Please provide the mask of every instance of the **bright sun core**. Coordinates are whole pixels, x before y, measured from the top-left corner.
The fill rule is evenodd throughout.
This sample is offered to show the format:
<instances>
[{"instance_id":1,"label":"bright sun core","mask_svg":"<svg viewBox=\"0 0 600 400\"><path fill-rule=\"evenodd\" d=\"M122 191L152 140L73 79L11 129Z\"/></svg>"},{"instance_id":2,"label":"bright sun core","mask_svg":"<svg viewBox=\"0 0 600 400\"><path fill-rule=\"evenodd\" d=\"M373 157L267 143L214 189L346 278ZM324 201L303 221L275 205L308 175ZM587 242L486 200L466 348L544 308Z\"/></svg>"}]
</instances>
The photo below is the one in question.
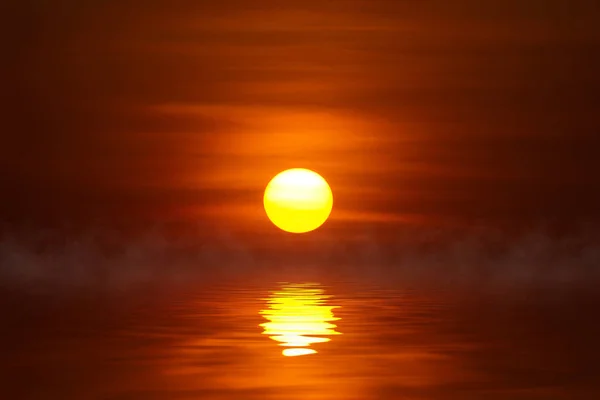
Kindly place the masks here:
<instances>
[{"instance_id":1,"label":"bright sun core","mask_svg":"<svg viewBox=\"0 0 600 400\"><path fill-rule=\"evenodd\" d=\"M265 190L264 197L264 205L267 215L274 225L285 231L295 233L302 233L314 230L321 226L328 218L331 212L333 204L333 198L331 190L325 179L315 172L307 169L295 168L281 172L270 181Z\"/></svg>"}]
</instances>

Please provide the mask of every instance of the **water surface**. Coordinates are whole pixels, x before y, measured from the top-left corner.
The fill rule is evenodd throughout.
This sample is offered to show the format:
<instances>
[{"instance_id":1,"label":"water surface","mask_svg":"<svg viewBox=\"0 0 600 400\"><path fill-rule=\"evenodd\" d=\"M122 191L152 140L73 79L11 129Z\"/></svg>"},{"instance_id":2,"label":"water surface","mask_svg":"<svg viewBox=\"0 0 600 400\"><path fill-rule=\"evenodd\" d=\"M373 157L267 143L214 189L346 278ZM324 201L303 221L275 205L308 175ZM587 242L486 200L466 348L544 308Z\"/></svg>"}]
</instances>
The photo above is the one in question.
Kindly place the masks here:
<instances>
[{"instance_id":1,"label":"water surface","mask_svg":"<svg viewBox=\"0 0 600 400\"><path fill-rule=\"evenodd\" d=\"M598 394L597 339L600 329L594 318L597 303L592 296L540 292L500 296L373 286L359 283L299 281L256 284L223 284L185 292L162 292L114 296L82 294L61 297L4 295L2 307L6 319L2 331L3 359L0 397L16 399L100 399L123 400L262 399L345 400L358 399L592 399Z\"/></svg>"}]
</instances>

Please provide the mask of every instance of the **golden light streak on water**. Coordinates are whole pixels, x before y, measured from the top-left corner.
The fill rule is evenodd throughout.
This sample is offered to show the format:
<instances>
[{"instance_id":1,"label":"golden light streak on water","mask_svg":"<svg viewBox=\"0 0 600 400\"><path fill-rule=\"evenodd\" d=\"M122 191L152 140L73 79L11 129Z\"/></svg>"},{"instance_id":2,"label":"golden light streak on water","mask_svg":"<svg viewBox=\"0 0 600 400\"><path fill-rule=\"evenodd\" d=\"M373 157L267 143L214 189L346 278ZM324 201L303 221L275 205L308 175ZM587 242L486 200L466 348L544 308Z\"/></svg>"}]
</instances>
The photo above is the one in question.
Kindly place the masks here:
<instances>
[{"instance_id":1,"label":"golden light streak on water","mask_svg":"<svg viewBox=\"0 0 600 400\"><path fill-rule=\"evenodd\" d=\"M318 353L314 348L309 348L312 344L329 342L332 336L341 334L336 331L337 326L331 322L341 319L334 316L333 309L340 307L326 305L328 297L319 283L307 283L303 284L284 284L280 290L272 292L267 301L268 308L259 312L268 322L260 324L264 329L263 333L286 348L281 352L285 356L298 356Z\"/></svg>"}]
</instances>

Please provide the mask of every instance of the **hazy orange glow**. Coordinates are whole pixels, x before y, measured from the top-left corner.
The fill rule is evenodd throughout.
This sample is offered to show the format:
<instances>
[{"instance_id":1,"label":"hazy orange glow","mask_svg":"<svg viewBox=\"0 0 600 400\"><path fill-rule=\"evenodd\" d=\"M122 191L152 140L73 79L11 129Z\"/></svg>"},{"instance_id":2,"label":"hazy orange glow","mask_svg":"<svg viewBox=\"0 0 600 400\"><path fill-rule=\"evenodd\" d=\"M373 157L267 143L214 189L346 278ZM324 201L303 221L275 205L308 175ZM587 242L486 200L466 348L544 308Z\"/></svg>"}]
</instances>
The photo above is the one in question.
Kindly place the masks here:
<instances>
[{"instance_id":1,"label":"hazy orange glow","mask_svg":"<svg viewBox=\"0 0 600 400\"><path fill-rule=\"evenodd\" d=\"M308 347L316 343L323 343L331 340L328 336L341 334L334 329L338 326L330 322L340 319L335 317L332 310L337 307L324 304L327 298L322 289L316 284L290 285L285 286L279 291L273 292L268 300L269 308L260 312L262 316L269 321L260 325L264 328L263 334L269 335L272 340L280 342L280 346L287 347L281 352L285 356L297 356L318 353L313 349Z\"/></svg>"},{"instance_id":2,"label":"hazy orange glow","mask_svg":"<svg viewBox=\"0 0 600 400\"><path fill-rule=\"evenodd\" d=\"M266 187L264 197L264 206L268 217L276 226L285 231L295 233L302 233L314 230L323 224L331 213L333 202L332 192L327 182L318 174L307 169L297 168L284 171L275 176Z\"/></svg>"}]
</instances>

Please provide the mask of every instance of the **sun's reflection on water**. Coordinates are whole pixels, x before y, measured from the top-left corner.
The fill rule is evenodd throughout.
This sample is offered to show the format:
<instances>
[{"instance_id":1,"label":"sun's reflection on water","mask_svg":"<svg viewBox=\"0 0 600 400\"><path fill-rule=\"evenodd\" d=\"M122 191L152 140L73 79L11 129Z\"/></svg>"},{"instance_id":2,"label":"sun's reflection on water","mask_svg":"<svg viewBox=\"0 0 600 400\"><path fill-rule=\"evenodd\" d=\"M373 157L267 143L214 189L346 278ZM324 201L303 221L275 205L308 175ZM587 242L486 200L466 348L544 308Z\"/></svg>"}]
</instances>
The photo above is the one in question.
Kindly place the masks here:
<instances>
[{"instance_id":1,"label":"sun's reflection on water","mask_svg":"<svg viewBox=\"0 0 600 400\"><path fill-rule=\"evenodd\" d=\"M264 328L263 334L267 335L273 340L279 342L280 346L287 347L281 352L285 356L298 356L318 353L314 348L309 348L312 344L328 342L332 339L328 336L341 334L336 331L337 326L331 322L341 319L334 316L333 309L340 307L327 305L327 299L331 297L326 294L319 284L313 283L303 284L284 284L280 290L272 292L267 300L268 308L259 313L268 321L259 325Z\"/></svg>"}]
</instances>

